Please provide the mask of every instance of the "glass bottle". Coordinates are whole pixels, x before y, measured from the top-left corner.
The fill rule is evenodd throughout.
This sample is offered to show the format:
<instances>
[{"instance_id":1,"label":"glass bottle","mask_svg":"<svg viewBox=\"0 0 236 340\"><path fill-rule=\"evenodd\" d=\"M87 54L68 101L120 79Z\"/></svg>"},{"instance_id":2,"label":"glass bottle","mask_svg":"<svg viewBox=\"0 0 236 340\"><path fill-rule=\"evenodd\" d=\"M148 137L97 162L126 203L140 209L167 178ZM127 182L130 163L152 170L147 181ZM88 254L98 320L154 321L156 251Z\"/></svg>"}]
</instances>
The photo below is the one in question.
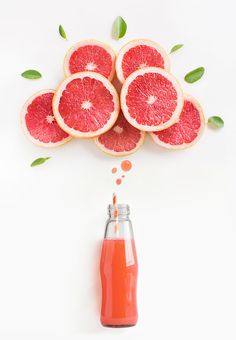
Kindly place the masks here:
<instances>
[{"instance_id":1,"label":"glass bottle","mask_svg":"<svg viewBox=\"0 0 236 340\"><path fill-rule=\"evenodd\" d=\"M129 216L130 211L128 205L124 204L117 204L118 215L116 219L115 214L115 205L108 205L108 210L109 218L106 224L105 234L103 242L100 264L100 271L102 288L101 322L103 326L112 327L129 327L135 325L138 317L137 310L136 292L138 268L136 251L132 226Z\"/></svg>"}]
</instances>

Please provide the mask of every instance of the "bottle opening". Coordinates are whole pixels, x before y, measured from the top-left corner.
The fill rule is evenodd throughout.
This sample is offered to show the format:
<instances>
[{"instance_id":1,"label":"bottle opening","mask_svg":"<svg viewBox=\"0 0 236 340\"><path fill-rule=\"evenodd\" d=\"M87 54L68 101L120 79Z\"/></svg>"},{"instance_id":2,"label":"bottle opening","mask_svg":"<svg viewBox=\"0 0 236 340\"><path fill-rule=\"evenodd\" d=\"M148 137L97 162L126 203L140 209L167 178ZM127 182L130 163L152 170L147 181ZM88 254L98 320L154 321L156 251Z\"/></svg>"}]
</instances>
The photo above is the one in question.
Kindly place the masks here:
<instances>
[{"instance_id":1,"label":"bottle opening","mask_svg":"<svg viewBox=\"0 0 236 340\"><path fill-rule=\"evenodd\" d=\"M125 204L116 204L118 205L109 204L108 209L108 214L111 218L112 216L113 218L116 208L118 212L118 216L128 216L130 214L130 210L129 205Z\"/></svg>"}]
</instances>

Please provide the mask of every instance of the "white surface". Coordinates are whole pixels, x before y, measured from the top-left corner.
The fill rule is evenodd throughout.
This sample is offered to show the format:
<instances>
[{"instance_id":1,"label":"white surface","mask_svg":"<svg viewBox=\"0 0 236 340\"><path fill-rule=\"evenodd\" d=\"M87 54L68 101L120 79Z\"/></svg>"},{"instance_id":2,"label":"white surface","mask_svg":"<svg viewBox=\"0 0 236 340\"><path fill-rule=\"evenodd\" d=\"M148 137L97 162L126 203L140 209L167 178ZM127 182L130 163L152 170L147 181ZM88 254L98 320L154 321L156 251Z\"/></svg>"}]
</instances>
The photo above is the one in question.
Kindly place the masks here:
<instances>
[{"instance_id":1,"label":"white surface","mask_svg":"<svg viewBox=\"0 0 236 340\"><path fill-rule=\"evenodd\" d=\"M1 94L1 113L0 136L1 147L0 284L0 339L7 339L134 339L148 337L163 340L222 340L235 340L236 294L235 260L236 256L235 205L235 160L236 138L235 85L236 73L235 2L202 0L134 1L121 0L117 1L14 1L8 0L1 4L0 18L1 68L0 88ZM202 139L193 149L177 152L169 152L158 149L148 137L143 148L130 158L135 166L118 192L123 201L130 203L139 257L139 323L135 328L123 330L102 328L99 323L100 288L98 268L100 242L103 235L107 205L115 188L114 179L109 170L121 160L109 157L100 152L91 141L76 140L56 150L44 150L33 145L24 137L19 124L19 112L25 100L33 93L44 88L55 88L62 77L62 59L68 48L80 39L95 38L111 44L116 50L127 41L139 37L154 39L168 50L176 43L184 43L186 47L171 56L172 72L181 80L187 71L199 66L205 66L206 74L202 80L192 85L182 84L185 90L199 99L205 110L206 117L218 114L225 119L225 128L219 131L206 130ZM122 15L129 25L126 37L118 42L112 40L110 35L112 23L117 15ZM42 72L43 78L37 81L31 81L21 78L20 73L29 68L36 68ZM53 156L47 164L31 169L30 162L40 156ZM57 31L59 23L63 25L68 35L69 42L61 40Z\"/></svg>"}]
</instances>

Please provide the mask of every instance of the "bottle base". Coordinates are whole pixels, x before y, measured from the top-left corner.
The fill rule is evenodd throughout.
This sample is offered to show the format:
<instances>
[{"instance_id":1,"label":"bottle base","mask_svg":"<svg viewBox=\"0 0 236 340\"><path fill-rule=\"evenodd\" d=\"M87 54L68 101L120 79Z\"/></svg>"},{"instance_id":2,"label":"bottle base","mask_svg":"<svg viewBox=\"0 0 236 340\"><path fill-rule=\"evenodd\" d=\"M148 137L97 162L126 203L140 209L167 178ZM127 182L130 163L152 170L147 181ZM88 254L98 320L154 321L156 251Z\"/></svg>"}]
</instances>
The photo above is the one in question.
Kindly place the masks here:
<instances>
[{"instance_id":1,"label":"bottle base","mask_svg":"<svg viewBox=\"0 0 236 340\"><path fill-rule=\"evenodd\" d=\"M129 324L125 325L127 324L122 325L118 325L106 324L102 324L103 327L114 328L124 328L133 327L137 324Z\"/></svg>"},{"instance_id":2,"label":"bottle base","mask_svg":"<svg viewBox=\"0 0 236 340\"><path fill-rule=\"evenodd\" d=\"M132 327L136 325L137 321L137 317L121 318L113 318L101 317L100 321L101 321L102 326L112 328L119 328Z\"/></svg>"}]
</instances>

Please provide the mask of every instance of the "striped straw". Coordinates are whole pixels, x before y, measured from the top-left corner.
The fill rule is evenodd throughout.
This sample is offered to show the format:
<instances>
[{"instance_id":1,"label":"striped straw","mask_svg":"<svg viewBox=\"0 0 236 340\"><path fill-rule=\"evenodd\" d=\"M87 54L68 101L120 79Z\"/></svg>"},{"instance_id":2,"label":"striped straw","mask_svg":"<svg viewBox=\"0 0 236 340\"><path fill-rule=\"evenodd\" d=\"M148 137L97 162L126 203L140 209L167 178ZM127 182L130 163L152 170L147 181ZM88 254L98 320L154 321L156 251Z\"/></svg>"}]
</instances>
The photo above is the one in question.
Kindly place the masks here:
<instances>
[{"instance_id":1,"label":"striped straw","mask_svg":"<svg viewBox=\"0 0 236 340\"><path fill-rule=\"evenodd\" d=\"M118 218L118 210L117 201L117 197L116 193L113 193L113 204L115 207L114 211L115 225L115 233L117 237L119 234Z\"/></svg>"}]
</instances>

